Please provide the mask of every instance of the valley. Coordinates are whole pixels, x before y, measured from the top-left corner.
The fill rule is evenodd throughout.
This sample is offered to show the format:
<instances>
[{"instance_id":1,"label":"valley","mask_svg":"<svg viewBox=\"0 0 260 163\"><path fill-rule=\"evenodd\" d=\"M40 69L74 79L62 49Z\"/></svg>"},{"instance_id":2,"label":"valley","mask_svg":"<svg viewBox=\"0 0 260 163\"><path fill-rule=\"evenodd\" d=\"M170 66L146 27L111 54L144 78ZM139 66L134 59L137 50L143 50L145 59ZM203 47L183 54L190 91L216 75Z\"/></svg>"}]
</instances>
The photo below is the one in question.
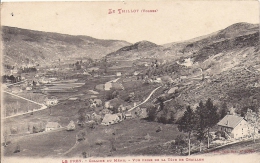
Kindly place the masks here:
<instances>
[{"instance_id":1,"label":"valley","mask_svg":"<svg viewBox=\"0 0 260 163\"><path fill-rule=\"evenodd\" d=\"M2 106L4 131L2 143L4 155L8 157L52 157L56 158L71 157L99 157L141 155L173 155L180 156L189 154L188 139L191 143L190 150L192 154L205 154L207 150L213 150L221 145L237 141L242 143L241 149L246 150L243 142L254 142L250 146L255 149L254 143L259 143L259 122L251 119L259 117L260 102L260 75L259 24L237 23L215 33L182 42L160 45L147 41L142 41L132 44L125 41L113 40L101 40L86 36L74 36L21 29L12 27L3 27L2 31L4 48L2 84L3 100ZM203 130L203 138L199 140L196 129L190 134L181 130L181 120L190 107L194 115L202 105L207 110L214 108L216 113L213 117L216 121L208 129ZM229 131L222 131L220 120L233 116L241 121L245 120L248 126L248 133L242 131L242 136L238 137ZM202 151L199 152L202 143ZM256 152L260 151L256 148Z\"/></svg>"}]
</instances>

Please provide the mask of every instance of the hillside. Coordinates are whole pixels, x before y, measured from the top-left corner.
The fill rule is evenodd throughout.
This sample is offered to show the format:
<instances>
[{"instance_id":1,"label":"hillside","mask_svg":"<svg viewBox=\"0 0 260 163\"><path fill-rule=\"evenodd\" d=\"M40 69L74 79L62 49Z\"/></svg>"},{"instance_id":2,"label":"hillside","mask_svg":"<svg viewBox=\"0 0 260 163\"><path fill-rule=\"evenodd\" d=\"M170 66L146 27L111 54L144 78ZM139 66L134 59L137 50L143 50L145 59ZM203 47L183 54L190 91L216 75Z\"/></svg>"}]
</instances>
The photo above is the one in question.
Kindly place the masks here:
<instances>
[{"instance_id":1,"label":"hillside","mask_svg":"<svg viewBox=\"0 0 260 163\"><path fill-rule=\"evenodd\" d=\"M256 105L256 101L260 101L260 89L259 85L260 65L259 54L260 56L259 45L259 34L258 25L253 25L242 23L233 25L210 36L201 40L197 40L189 44L183 48L183 56L177 60L180 64L187 60L191 60L192 64L189 66L184 66L174 67L173 73L172 77L180 81L175 83L178 85L184 85L180 96L175 99L175 100L184 105L188 104L194 106L201 100L206 101L207 97L213 99L215 104L216 104L220 107L224 102L227 102L229 107L235 107L237 112L245 107ZM175 64L169 63L161 67L164 69ZM181 75L185 77L184 79L180 79ZM175 105L173 101L171 105Z\"/></svg>"},{"instance_id":2,"label":"hillside","mask_svg":"<svg viewBox=\"0 0 260 163\"><path fill-rule=\"evenodd\" d=\"M55 33L36 31L26 29L22 29L13 27L3 26L2 29L2 35L4 51L4 63L12 65L26 63L36 63L34 62L42 63L46 63L51 60L54 60L59 58L62 60L69 57L73 58L80 57L88 57L96 59L100 58L111 52L131 44L125 41L113 40L105 40L97 39L87 36L75 36Z\"/></svg>"},{"instance_id":3,"label":"hillside","mask_svg":"<svg viewBox=\"0 0 260 163\"><path fill-rule=\"evenodd\" d=\"M118 59L120 55L129 58L136 63L141 62L142 58L134 57L140 55L149 58L153 58L155 53L158 57L156 59L166 60L167 62L156 67L138 67L142 74L148 74L150 78L157 77L161 77L168 75L175 81L172 87L176 86L181 90L179 95L174 100L167 102L167 107L177 107L176 104L184 106L188 105L195 106L201 100L205 102L207 98L213 99L215 104L219 106L225 102L227 102L229 107L236 107L238 112L244 107L248 107L255 104L255 101L260 101L260 82L259 78L260 72L260 62L259 57L260 53L259 46L259 25L244 23L238 23L206 36L202 36L188 41L164 45L146 49L130 48L135 46L126 47L122 48L116 52L109 54ZM184 62L191 62L188 64Z\"/></svg>"},{"instance_id":4,"label":"hillside","mask_svg":"<svg viewBox=\"0 0 260 163\"><path fill-rule=\"evenodd\" d=\"M162 49L162 46L160 46L154 43L147 41L141 41L134 44L121 48L118 50L107 55L108 58L110 58L110 60L115 60L127 58L130 60L134 60L142 58L157 58L160 53Z\"/></svg>"}]
</instances>

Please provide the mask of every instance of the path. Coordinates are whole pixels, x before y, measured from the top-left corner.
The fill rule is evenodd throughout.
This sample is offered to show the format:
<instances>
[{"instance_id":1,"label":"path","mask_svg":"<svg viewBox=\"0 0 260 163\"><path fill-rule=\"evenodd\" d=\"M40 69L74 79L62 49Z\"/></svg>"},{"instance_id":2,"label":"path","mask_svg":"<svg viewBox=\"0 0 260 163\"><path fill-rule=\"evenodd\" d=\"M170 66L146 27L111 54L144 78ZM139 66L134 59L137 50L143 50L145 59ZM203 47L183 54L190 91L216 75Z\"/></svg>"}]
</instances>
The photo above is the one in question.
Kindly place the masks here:
<instances>
[{"instance_id":1,"label":"path","mask_svg":"<svg viewBox=\"0 0 260 163\"><path fill-rule=\"evenodd\" d=\"M128 110L128 112L129 112L143 104L147 102L156 90L157 90L162 86L158 86L160 87L155 88L150 94L143 102Z\"/></svg>"},{"instance_id":2,"label":"path","mask_svg":"<svg viewBox=\"0 0 260 163\"><path fill-rule=\"evenodd\" d=\"M76 139L76 143L68 150L64 153L61 155L65 155L72 151L79 143Z\"/></svg>"},{"instance_id":3,"label":"path","mask_svg":"<svg viewBox=\"0 0 260 163\"><path fill-rule=\"evenodd\" d=\"M36 102L20 96L6 91L2 91L4 92L17 97L28 101L36 104L42 106L40 109L27 112L14 115L10 116L4 117L1 119L5 119L12 118L18 116L32 113L43 110L48 108L46 105Z\"/></svg>"}]
</instances>

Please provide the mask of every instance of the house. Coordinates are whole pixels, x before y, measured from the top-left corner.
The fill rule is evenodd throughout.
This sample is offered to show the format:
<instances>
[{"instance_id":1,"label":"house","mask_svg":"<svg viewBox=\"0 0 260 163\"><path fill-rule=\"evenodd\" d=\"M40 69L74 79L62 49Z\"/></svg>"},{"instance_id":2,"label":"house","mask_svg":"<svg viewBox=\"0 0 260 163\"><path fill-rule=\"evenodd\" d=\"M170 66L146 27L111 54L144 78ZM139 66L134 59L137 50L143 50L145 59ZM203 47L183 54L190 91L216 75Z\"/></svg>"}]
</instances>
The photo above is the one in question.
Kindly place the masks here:
<instances>
[{"instance_id":1,"label":"house","mask_svg":"<svg viewBox=\"0 0 260 163\"><path fill-rule=\"evenodd\" d=\"M61 128L61 125L57 122L49 122L46 124L45 131L49 131Z\"/></svg>"},{"instance_id":2,"label":"house","mask_svg":"<svg viewBox=\"0 0 260 163\"><path fill-rule=\"evenodd\" d=\"M156 83L162 83L162 82L161 78L155 78L157 79L153 81Z\"/></svg>"},{"instance_id":3,"label":"house","mask_svg":"<svg viewBox=\"0 0 260 163\"><path fill-rule=\"evenodd\" d=\"M224 131L225 133L229 135L230 138L238 139L240 138L247 137L251 136L252 132L252 128L250 124L242 117L235 115L227 115L221 120L220 121L217 125L218 125L220 131Z\"/></svg>"},{"instance_id":4,"label":"house","mask_svg":"<svg viewBox=\"0 0 260 163\"><path fill-rule=\"evenodd\" d=\"M123 74L121 72L117 72L116 75L117 76L121 76Z\"/></svg>"},{"instance_id":5,"label":"house","mask_svg":"<svg viewBox=\"0 0 260 163\"><path fill-rule=\"evenodd\" d=\"M130 119L133 118L131 113L126 113L125 116L126 119Z\"/></svg>"},{"instance_id":6,"label":"house","mask_svg":"<svg viewBox=\"0 0 260 163\"><path fill-rule=\"evenodd\" d=\"M58 103L58 99L54 98L48 99L48 97L45 101L46 105L48 106L52 106L57 104Z\"/></svg>"},{"instance_id":7,"label":"house","mask_svg":"<svg viewBox=\"0 0 260 163\"><path fill-rule=\"evenodd\" d=\"M101 125L108 125L106 126L111 125L117 123L121 120L120 119L117 114L106 114L103 119L101 123Z\"/></svg>"},{"instance_id":8,"label":"house","mask_svg":"<svg viewBox=\"0 0 260 163\"><path fill-rule=\"evenodd\" d=\"M104 85L104 90L110 90L112 87L112 83L110 82L106 82Z\"/></svg>"},{"instance_id":9,"label":"house","mask_svg":"<svg viewBox=\"0 0 260 163\"><path fill-rule=\"evenodd\" d=\"M74 121L72 119L69 124L67 126L67 131L71 131L75 130L75 126L76 128Z\"/></svg>"},{"instance_id":10,"label":"house","mask_svg":"<svg viewBox=\"0 0 260 163\"><path fill-rule=\"evenodd\" d=\"M175 93L178 89L178 87L174 87L170 89L169 89L167 93L170 94Z\"/></svg>"},{"instance_id":11,"label":"house","mask_svg":"<svg viewBox=\"0 0 260 163\"><path fill-rule=\"evenodd\" d=\"M148 116L148 112L147 108L140 108L139 117L142 118L147 118Z\"/></svg>"},{"instance_id":12,"label":"house","mask_svg":"<svg viewBox=\"0 0 260 163\"><path fill-rule=\"evenodd\" d=\"M26 87L26 89L27 91L32 90L32 87Z\"/></svg>"},{"instance_id":13,"label":"house","mask_svg":"<svg viewBox=\"0 0 260 163\"><path fill-rule=\"evenodd\" d=\"M136 71L132 74L136 76L140 74L140 72L138 71Z\"/></svg>"},{"instance_id":14,"label":"house","mask_svg":"<svg viewBox=\"0 0 260 163\"><path fill-rule=\"evenodd\" d=\"M117 98L113 98L115 99L112 99L108 101L105 102L104 107L104 108L109 109L114 109L115 107L119 107L120 105L120 104L124 103L124 100Z\"/></svg>"}]
</instances>

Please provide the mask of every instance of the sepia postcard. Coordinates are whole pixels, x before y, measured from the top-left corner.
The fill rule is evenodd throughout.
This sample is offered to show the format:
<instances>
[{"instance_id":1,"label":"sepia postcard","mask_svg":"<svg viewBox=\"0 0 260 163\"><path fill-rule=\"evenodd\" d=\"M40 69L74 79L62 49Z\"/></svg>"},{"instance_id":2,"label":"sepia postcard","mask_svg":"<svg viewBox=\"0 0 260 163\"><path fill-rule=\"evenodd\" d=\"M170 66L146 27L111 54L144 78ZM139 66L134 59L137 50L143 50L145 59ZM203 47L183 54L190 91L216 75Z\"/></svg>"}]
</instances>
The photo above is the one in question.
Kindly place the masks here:
<instances>
[{"instance_id":1,"label":"sepia postcard","mask_svg":"<svg viewBox=\"0 0 260 163\"><path fill-rule=\"evenodd\" d=\"M180 1L83 1L73 2L69 1L57 2L1 2L1 162L6 163L155 163L257 163L260 159L260 58L259 35L259 1Z\"/></svg>"}]
</instances>

